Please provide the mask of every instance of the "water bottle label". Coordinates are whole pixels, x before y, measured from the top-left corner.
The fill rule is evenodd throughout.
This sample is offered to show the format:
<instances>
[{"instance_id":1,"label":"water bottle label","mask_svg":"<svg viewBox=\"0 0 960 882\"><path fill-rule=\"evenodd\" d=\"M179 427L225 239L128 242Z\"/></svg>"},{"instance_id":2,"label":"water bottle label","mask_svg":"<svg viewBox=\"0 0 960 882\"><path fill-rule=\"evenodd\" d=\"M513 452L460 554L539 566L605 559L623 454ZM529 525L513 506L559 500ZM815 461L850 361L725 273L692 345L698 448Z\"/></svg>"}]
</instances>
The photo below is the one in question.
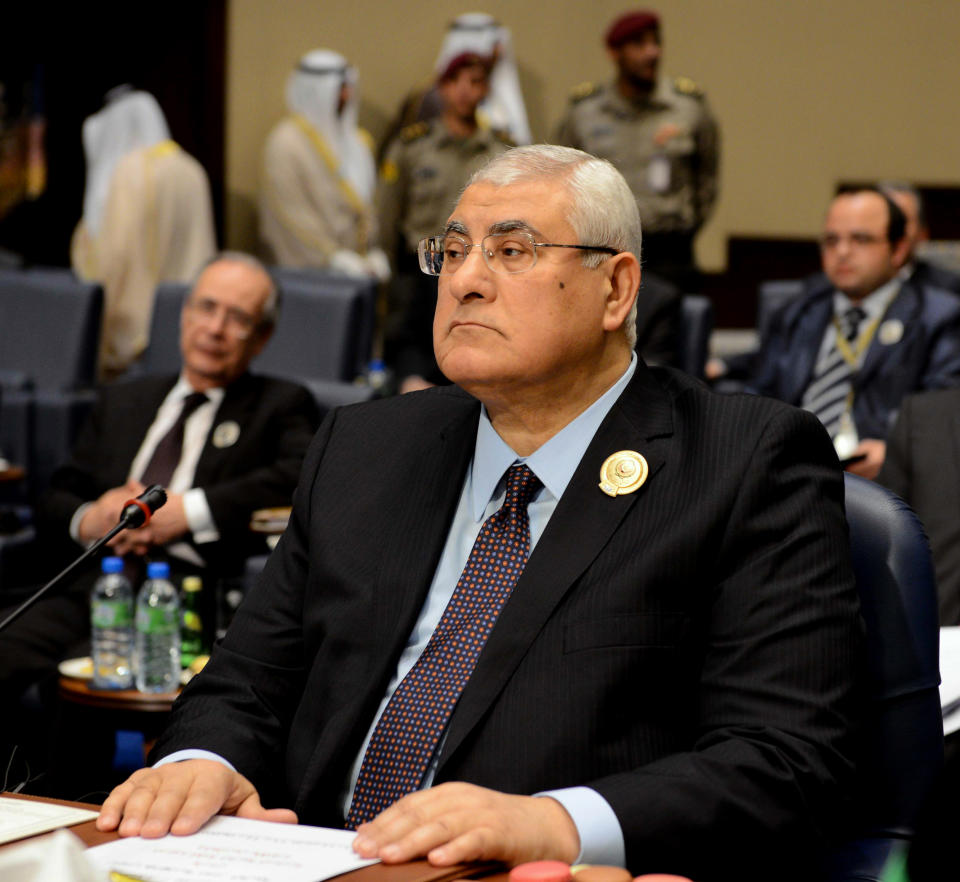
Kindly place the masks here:
<instances>
[{"instance_id":1,"label":"water bottle label","mask_svg":"<svg viewBox=\"0 0 960 882\"><path fill-rule=\"evenodd\" d=\"M132 625L132 618L130 604L122 601L100 600L95 600L92 605L92 623L95 628L124 628Z\"/></svg>"},{"instance_id":2,"label":"water bottle label","mask_svg":"<svg viewBox=\"0 0 960 882\"><path fill-rule=\"evenodd\" d=\"M149 634L175 634L178 630L178 618L176 609L141 606L137 609L136 618L136 628L139 632Z\"/></svg>"}]
</instances>

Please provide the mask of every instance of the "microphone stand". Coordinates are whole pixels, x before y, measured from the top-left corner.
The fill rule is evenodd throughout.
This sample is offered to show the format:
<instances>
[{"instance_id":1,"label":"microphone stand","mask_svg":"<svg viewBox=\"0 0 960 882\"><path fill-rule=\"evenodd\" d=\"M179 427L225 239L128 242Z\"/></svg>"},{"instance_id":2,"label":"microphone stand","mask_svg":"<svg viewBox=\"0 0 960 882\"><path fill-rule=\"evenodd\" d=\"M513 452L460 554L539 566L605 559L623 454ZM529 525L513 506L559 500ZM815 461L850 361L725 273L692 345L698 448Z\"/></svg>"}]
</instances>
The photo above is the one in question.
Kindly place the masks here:
<instances>
[{"instance_id":1,"label":"microphone stand","mask_svg":"<svg viewBox=\"0 0 960 882\"><path fill-rule=\"evenodd\" d=\"M149 522L150 510L139 500L130 500L128 504L133 504L137 506L132 515L125 513L118 523L105 534L88 547L83 553L52 579L26 600L0 623L0 633L43 597L46 593L59 584L82 564L97 552L116 535L131 526L140 526ZM145 516L145 521L134 524L133 520L142 511Z\"/></svg>"}]
</instances>

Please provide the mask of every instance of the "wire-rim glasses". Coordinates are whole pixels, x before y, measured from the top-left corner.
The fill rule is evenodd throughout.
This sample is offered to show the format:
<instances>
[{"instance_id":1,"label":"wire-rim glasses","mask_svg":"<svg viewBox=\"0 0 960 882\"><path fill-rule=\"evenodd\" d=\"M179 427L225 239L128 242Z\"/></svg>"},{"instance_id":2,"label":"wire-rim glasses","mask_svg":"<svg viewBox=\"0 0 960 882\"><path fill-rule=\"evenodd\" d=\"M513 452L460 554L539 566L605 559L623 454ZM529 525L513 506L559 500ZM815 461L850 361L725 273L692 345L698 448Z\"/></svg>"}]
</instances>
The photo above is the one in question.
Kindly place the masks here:
<instances>
[{"instance_id":1,"label":"wire-rim glasses","mask_svg":"<svg viewBox=\"0 0 960 882\"><path fill-rule=\"evenodd\" d=\"M530 270L537 263L538 248L562 248L602 252L612 255L619 254L618 250L611 247L574 244L537 243L533 236L523 231L513 231L505 233L488 234L478 243L469 243L459 236L450 234L425 238L418 243L418 253L420 268L427 275L453 274L465 263L471 249L479 247L485 263L490 270L497 273L514 274Z\"/></svg>"}]
</instances>

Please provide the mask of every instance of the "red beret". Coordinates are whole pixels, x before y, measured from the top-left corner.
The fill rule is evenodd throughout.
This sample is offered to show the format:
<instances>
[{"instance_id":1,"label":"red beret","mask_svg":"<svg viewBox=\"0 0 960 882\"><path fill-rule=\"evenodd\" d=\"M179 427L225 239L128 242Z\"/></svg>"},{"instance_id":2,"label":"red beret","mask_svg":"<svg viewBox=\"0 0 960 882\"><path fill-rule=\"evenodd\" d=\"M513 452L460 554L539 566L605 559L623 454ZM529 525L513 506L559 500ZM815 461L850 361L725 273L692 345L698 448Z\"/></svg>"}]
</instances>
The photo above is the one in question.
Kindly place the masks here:
<instances>
[{"instance_id":1,"label":"red beret","mask_svg":"<svg viewBox=\"0 0 960 882\"><path fill-rule=\"evenodd\" d=\"M611 48L616 48L640 36L643 32L653 29L658 30L660 26L660 20L657 13L649 10L637 10L621 16L610 25L605 38L606 45Z\"/></svg>"},{"instance_id":2,"label":"red beret","mask_svg":"<svg viewBox=\"0 0 960 882\"><path fill-rule=\"evenodd\" d=\"M481 66L489 73L492 66L492 61L489 57L473 52L462 52L451 58L437 79L441 81L454 77L459 70L464 67L477 66Z\"/></svg>"}]
</instances>

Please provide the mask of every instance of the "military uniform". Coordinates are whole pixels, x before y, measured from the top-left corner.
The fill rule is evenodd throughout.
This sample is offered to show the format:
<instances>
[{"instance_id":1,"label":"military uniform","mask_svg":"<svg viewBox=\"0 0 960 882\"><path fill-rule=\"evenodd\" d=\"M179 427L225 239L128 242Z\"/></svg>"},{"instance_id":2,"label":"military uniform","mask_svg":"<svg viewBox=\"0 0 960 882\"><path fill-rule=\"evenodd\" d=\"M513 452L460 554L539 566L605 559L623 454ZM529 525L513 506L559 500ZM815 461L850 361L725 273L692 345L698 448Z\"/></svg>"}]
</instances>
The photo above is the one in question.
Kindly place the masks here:
<instances>
[{"instance_id":1,"label":"military uniform","mask_svg":"<svg viewBox=\"0 0 960 882\"><path fill-rule=\"evenodd\" d=\"M428 123L417 123L404 128L388 147L381 167L377 198L378 210L384 246L397 263L396 281L392 287L385 327L385 355L400 378L416 374L436 382L442 380L433 358L432 337L432 318L435 302L436 280L420 273L416 257L417 244L421 239L441 232L469 177L489 160L513 146L503 133L481 127L467 138L455 137L439 119Z\"/></svg>"},{"instance_id":2,"label":"military uniform","mask_svg":"<svg viewBox=\"0 0 960 882\"><path fill-rule=\"evenodd\" d=\"M654 240L673 241L674 247L691 246L693 236L709 216L717 194L718 130L701 91L687 78L660 78L650 97L637 103L622 96L614 82L603 86L585 84L574 91L567 112L557 132L555 143L575 147L612 162L625 178L637 200L646 243L651 245L644 262L652 266L666 256L653 247Z\"/></svg>"}]
</instances>

